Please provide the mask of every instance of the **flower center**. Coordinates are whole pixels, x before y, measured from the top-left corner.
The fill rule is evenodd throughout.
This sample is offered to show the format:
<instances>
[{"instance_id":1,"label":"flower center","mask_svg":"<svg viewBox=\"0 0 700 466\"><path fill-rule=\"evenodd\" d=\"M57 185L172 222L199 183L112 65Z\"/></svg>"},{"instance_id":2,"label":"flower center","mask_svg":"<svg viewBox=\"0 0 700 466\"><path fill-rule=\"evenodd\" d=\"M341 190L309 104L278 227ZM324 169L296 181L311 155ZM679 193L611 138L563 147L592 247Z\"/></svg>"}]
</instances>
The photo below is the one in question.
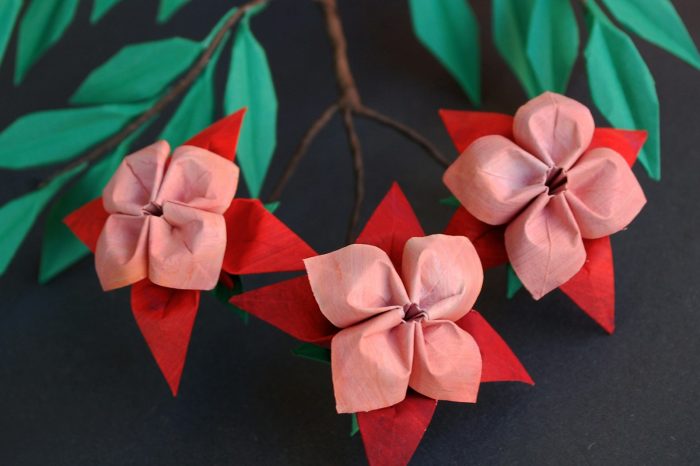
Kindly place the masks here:
<instances>
[{"instance_id":1,"label":"flower center","mask_svg":"<svg viewBox=\"0 0 700 466\"><path fill-rule=\"evenodd\" d=\"M557 194L566 190L567 178L566 174L562 168L553 168L549 173L546 180L545 185L547 186L549 195L553 195Z\"/></svg>"},{"instance_id":2,"label":"flower center","mask_svg":"<svg viewBox=\"0 0 700 466\"><path fill-rule=\"evenodd\" d=\"M403 320L407 322L412 321L421 320L427 317L427 312L422 309L415 303L411 303L403 306L404 314Z\"/></svg>"},{"instance_id":3,"label":"flower center","mask_svg":"<svg viewBox=\"0 0 700 466\"><path fill-rule=\"evenodd\" d=\"M163 210L162 206L159 205L152 201L147 204L149 205L144 206L142 210L144 215L156 216L159 217L163 215Z\"/></svg>"}]
</instances>

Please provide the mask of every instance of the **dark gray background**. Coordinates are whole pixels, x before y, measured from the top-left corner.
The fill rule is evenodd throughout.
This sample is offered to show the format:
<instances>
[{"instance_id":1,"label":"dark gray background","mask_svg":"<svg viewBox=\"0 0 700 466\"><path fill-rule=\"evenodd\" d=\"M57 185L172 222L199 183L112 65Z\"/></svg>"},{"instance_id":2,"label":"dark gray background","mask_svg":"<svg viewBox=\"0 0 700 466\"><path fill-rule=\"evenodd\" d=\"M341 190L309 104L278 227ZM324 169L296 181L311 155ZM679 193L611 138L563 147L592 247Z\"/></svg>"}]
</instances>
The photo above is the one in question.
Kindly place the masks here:
<instances>
[{"instance_id":1,"label":"dark gray background","mask_svg":"<svg viewBox=\"0 0 700 466\"><path fill-rule=\"evenodd\" d=\"M40 226L31 233L0 285L3 305L0 314L0 464L361 464L365 461L360 437L349 438L350 418L335 414L329 367L291 356L295 340L253 318L249 325L210 296L205 296L195 325L178 398L173 399L130 313L127 290L104 294L100 289L90 260L85 260L44 287L36 284L41 236ZM610 338L559 291L536 303L523 293L507 302L503 269L490 271L478 308L513 347L537 383L534 388L518 384L483 385L477 405L441 403L414 459L414 464L687 464L700 461L698 379L699 326L697 265L700 254L698 208L700 161L698 71L645 42L637 42L654 75L661 104L663 171L662 183L653 183L636 167L650 202L628 230L613 237L617 286L617 332ZM366 103L419 129L452 158L455 154L435 110L470 106L456 84L412 36L406 1L340 1L349 44L350 60ZM32 110L62 107L86 74L127 43L180 35L200 40L234 1L193 1L165 26L154 25L155 1L125 0L95 28L88 24L90 2L81 2L79 15L63 40L30 71L26 83L16 90L11 84L15 42L0 72L0 128ZM309 1L278 0L252 24L269 55L280 103L278 144L267 186L268 191L308 125L336 95L329 50L319 10ZM343 129L336 119L321 135L285 193L279 215L318 251L341 247L352 197L351 163ZM442 230L452 210L436 203L448 193L440 182L441 170L418 148L384 127L358 121L368 169L368 200L362 213L365 220L394 179L399 181L429 233ZM483 28L484 110L511 112L525 101L524 93L491 44L489 1L474 1ZM0 203L32 188L43 174L0 172ZM700 40L700 4L689 0L674 1L696 40ZM584 69L577 63L568 94L590 104ZM219 77L223 85L227 61L221 63Z\"/></svg>"}]
</instances>

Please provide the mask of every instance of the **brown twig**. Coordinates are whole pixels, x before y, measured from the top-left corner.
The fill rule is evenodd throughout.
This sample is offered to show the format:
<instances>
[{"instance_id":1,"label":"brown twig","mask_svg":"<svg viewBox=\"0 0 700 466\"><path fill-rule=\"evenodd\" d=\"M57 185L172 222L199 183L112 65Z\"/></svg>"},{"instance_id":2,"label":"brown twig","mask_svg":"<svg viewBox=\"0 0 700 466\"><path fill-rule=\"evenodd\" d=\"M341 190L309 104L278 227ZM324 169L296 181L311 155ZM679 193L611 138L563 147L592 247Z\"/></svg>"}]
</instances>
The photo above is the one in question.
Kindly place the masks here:
<instances>
[{"instance_id":1,"label":"brown twig","mask_svg":"<svg viewBox=\"0 0 700 466\"><path fill-rule=\"evenodd\" d=\"M355 201L348 228L347 241L351 241L360 217L364 195L364 163L360 140L354 125L353 116L359 116L370 119L393 129L425 149L427 153L441 165L446 168L450 163L436 147L415 130L396 120L368 107L363 104L348 61L347 44L337 6L336 0L315 0L322 8L328 36L332 47L336 81L338 88L338 98L308 129L275 186L269 199L273 201L278 199L314 139L337 111L342 115L353 160L353 166L355 177Z\"/></svg>"},{"instance_id":2,"label":"brown twig","mask_svg":"<svg viewBox=\"0 0 700 466\"><path fill-rule=\"evenodd\" d=\"M57 177L74 169L84 163L92 163L112 150L149 120L158 114L188 89L205 69L215 51L230 29L234 27L246 11L254 7L268 2L270 0L252 0L239 7L222 26L213 38L208 46L189 70L158 99L154 105L129 122L124 128L92 149L84 155L75 159L71 162L52 174L42 182L41 187Z\"/></svg>"}]
</instances>

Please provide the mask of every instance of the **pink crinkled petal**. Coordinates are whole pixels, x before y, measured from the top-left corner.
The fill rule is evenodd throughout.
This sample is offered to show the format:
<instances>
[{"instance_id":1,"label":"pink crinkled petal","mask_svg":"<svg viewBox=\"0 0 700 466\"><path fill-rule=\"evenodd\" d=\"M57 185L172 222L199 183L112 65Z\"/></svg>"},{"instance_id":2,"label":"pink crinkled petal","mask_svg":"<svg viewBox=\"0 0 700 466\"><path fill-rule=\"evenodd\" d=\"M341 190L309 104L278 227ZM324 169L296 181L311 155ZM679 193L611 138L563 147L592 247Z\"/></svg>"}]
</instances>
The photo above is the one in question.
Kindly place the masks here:
<instances>
[{"instance_id":1,"label":"pink crinkled petal","mask_svg":"<svg viewBox=\"0 0 700 466\"><path fill-rule=\"evenodd\" d=\"M517 275L535 299L539 299L544 295L567 281L580 270L586 260L586 253L576 221L564 197L560 194L552 196L542 194L505 229L505 243L509 259Z\"/></svg>"},{"instance_id":2,"label":"pink crinkled petal","mask_svg":"<svg viewBox=\"0 0 700 466\"><path fill-rule=\"evenodd\" d=\"M175 151L155 201L159 206L166 202L173 202L199 209L219 214L223 214L230 205L237 187L239 171L238 167L230 161L211 152L194 146L180 146Z\"/></svg>"},{"instance_id":3,"label":"pink crinkled petal","mask_svg":"<svg viewBox=\"0 0 700 466\"><path fill-rule=\"evenodd\" d=\"M344 328L391 309L408 304L408 296L399 276L387 254L375 246L360 244L353 244L336 251L304 260L312 290L321 310L325 317L337 327Z\"/></svg>"},{"instance_id":4,"label":"pink crinkled petal","mask_svg":"<svg viewBox=\"0 0 700 466\"><path fill-rule=\"evenodd\" d=\"M408 386L431 399L472 403L476 401L481 378L482 362L479 346L471 335L457 326L454 322L445 320L426 320L421 322L410 322L406 325L413 325L415 329L415 344L413 366Z\"/></svg>"},{"instance_id":5,"label":"pink crinkled petal","mask_svg":"<svg viewBox=\"0 0 700 466\"><path fill-rule=\"evenodd\" d=\"M622 156L613 150L605 148L598 148L585 153L567 173L567 185L564 194L578 224L583 238L594 239L608 236L626 227L638 214L647 201L642 189L632 171Z\"/></svg>"},{"instance_id":6,"label":"pink crinkled petal","mask_svg":"<svg viewBox=\"0 0 700 466\"><path fill-rule=\"evenodd\" d=\"M170 202L163 204L163 217L151 217L149 244L149 268L148 277L154 283L163 287L178 289L205 290L213 289L217 283L221 269L226 243L226 228L224 219L221 215Z\"/></svg>"},{"instance_id":7,"label":"pink crinkled petal","mask_svg":"<svg viewBox=\"0 0 700 466\"><path fill-rule=\"evenodd\" d=\"M403 309L397 308L353 326L342 330L333 337L331 344L331 358L333 382L337 412L342 413L364 412L391 406L403 400L406 396L414 353L414 341L415 333L411 325L402 325Z\"/></svg>"},{"instance_id":8,"label":"pink crinkled petal","mask_svg":"<svg viewBox=\"0 0 700 466\"><path fill-rule=\"evenodd\" d=\"M130 285L148 277L148 254L147 250L150 222L148 217L117 214L111 214L106 221L97 242L95 253L95 259L96 271L102 287L106 291Z\"/></svg>"},{"instance_id":9,"label":"pink crinkled petal","mask_svg":"<svg viewBox=\"0 0 700 466\"><path fill-rule=\"evenodd\" d=\"M562 95L546 92L529 101L517 110L515 116L513 130L516 143L539 158L549 166L566 170L580 157L590 144L595 128L594 120L589 109L581 103Z\"/></svg>"},{"instance_id":10,"label":"pink crinkled petal","mask_svg":"<svg viewBox=\"0 0 700 466\"><path fill-rule=\"evenodd\" d=\"M143 211L155 198L162 181L163 174L170 149L167 141L159 141L126 157L125 157L109 182L103 190L103 202L105 210L110 213L119 213L133 215L142 215Z\"/></svg>"},{"instance_id":11,"label":"pink crinkled petal","mask_svg":"<svg viewBox=\"0 0 700 466\"><path fill-rule=\"evenodd\" d=\"M405 245L402 262L402 277L409 294L410 302L417 304L420 310L427 312L430 319L441 319L458 320L471 310L481 289L483 282L483 271L480 260L472 243L465 237L436 234L424 237L415 237L408 240Z\"/></svg>"},{"instance_id":12,"label":"pink crinkled petal","mask_svg":"<svg viewBox=\"0 0 700 466\"><path fill-rule=\"evenodd\" d=\"M503 136L492 135L482 137L473 142L446 171L443 178L444 183L466 209L474 216L485 223L496 225L507 223L531 201L538 195L546 191L545 183L548 169L547 165Z\"/></svg>"}]
</instances>

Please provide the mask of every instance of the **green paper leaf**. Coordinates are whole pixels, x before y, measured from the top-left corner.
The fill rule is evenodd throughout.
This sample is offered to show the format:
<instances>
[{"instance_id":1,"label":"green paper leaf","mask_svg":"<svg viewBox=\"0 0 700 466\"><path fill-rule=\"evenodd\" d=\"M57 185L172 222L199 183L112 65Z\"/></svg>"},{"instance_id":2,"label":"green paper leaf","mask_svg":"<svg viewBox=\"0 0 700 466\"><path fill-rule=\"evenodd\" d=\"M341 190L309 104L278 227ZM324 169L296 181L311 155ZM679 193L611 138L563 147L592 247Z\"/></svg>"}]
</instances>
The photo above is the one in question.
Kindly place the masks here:
<instances>
[{"instance_id":1,"label":"green paper leaf","mask_svg":"<svg viewBox=\"0 0 700 466\"><path fill-rule=\"evenodd\" d=\"M621 24L641 37L678 57L700 70L700 54L677 11L669 0L603 0L604 4Z\"/></svg>"},{"instance_id":2,"label":"green paper leaf","mask_svg":"<svg viewBox=\"0 0 700 466\"><path fill-rule=\"evenodd\" d=\"M516 274L510 263L506 265L506 283L507 287L506 290L506 294L508 299L512 299L517 292L523 287L522 283Z\"/></svg>"},{"instance_id":3,"label":"green paper leaf","mask_svg":"<svg viewBox=\"0 0 700 466\"><path fill-rule=\"evenodd\" d=\"M351 425L350 436L352 437L356 435L359 431L359 424L358 422L356 413L352 413L351 416Z\"/></svg>"},{"instance_id":4,"label":"green paper leaf","mask_svg":"<svg viewBox=\"0 0 700 466\"><path fill-rule=\"evenodd\" d=\"M214 73L223 47L219 47L213 55L206 68L184 97L178 108L164 128L159 138L168 141L172 148L179 146L191 137L204 129L214 121L215 103L215 96Z\"/></svg>"},{"instance_id":5,"label":"green paper leaf","mask_svg":"<svg viewBox=\"0 0 700 466\"><path fill-rule=\"evenodd\" d=\"M478 107L481 103L480 55L478 22L468 0L410 0L409 2L414 32L420 41L452 75L472 102Z\"/></svg>"},{"instance_id":6,"label":"green paper leaf","mask_svg":"<svg viewBox=\"0 0 700 466\"><path fill-rule=\"evenodd\" d=\"M100 21L104 15L105 15L115 6L123 0L94 0L93 7L90 18L90 23L94 24Z\"/></svg>"},{"instance_id":7,"label":"green paper leaf","mask_svg":"<svg viewBox=\"0 0 700 466\"><path fill-rule=\"evenodd\" d=\"M22 0L2 0L0 3L0 65L2 64L3 58L14 29L14 26L22 5Z\"/></svg>"},{"instance_id":8,"label":"green paper leaf","mask_svg":"<svg viewBox=\"0 0 700 466\"><path fill-rule=\"evenodd\" d=\"M130 146L143 132L149 126L148 122L127 138L111 153L88 169L53 205L48 213L44 229L39 275L39 283L44 284L91 252L89 250L62 221L66 216L83 205L101 195L103 189L118 167L121 161L129 152Z\"/></svg>"},{"instance_id":9,"label":"green paper leaf","mask_svg":"<svg viewBox=\"0 0 700 466\"><path fill-rule=\"evenodd\" d=\"M276 211L280 204L280 201L275 201L265 204L264 206L270 213L274 213Z\"/></svg>"},{"instance_id":10,"label":"green paper leaf","mask_svg":"<svg viewBox=\"0 0 700 466\"><path fill-rule=\"evenodd\" d=\"M74 109L65 109L36 112L21 117L0 133L0 168L13 169L26 169L66 161L78 155L121 129L129 121L148 107L151 103L136 105L111 105Z\"/></svg>"},{"instance_id":11,"label":"green paper leaf","mask_svg":"<svg viewBox=\"0 0 700 466\"><path fill-rule=\"evenodd\" d=\"M231 290L221 282L218 282L213 292L217 299L228 307L232 308L237 315L241 318L246 326L249 322L250 315L246 312L233 305L228 301L234 296L243 293L243 287L239 276L235 275L228 275L234 281L234 286Z\"/></svg>"},{"instance_id":12,"label":"green paper leaf","mask_svg":"<svg viewBox=\"0 0 700 466\"><path fill-rule=\"evenodd\" d=\"M530 27L530 19L534 6L535 0L492 0L492 33L494 43L499 53L507 63L514 73L530 98L534 97L543 92L538 82L527 56L527 38Z\"/></svg>"},{"instance_id":13,"label":"green paper leaf","mask_svg":"<svg viewBox=\"0 0 700 466\"><path fill-rule=\"evenodd\" d=\"M173 38L130 45L123 48L102 65L90 73L70 99L72 104L126 103L140 101L154 97L164 91L171 82L186 71L202 51L200 43L182 38Z\"/></svg>"},{"instance_id":14,"label":"green paper leaf","mask_svg":"<svg viewBox=\"0 0 700 466\"><path fill-rule=\"evenodd\" d=\"M0 208L0 246L0 275L4 274L9 264L40 213L49 201L72 177L85 168L85 164L81 164L73 169L57 177L46 185L36 190L8 202Z\"/></svg>"},{"instance_id":15,"label":"green paper leaf","mask_svg":"<svg viewBox=\"0 0 700 466\"><path fill-rule=\"evenodd\" d=\"M14 82L16 86L21 82L28 71L48 49L60 39L72 21L77 10L78 0L31 0L24 14L19 27L17 55Z\"/></svg>"},{"instance_id":16,"label":"green paper leaf","mask_svg":"<svg viewBox=\"0 0 700 466\"><path fill-rule=\"evenodd\" d=\"M207 48L211 43L219 31L229 19L238 9L237 7L233 7L224 15L220 18L215 26L203 40L201 44L202 44L202 48ZM224 45L223 44L228 36L228 33L222 41L220 45Z\"/></svg>"},{"instance_id":17,"label":"green paper leaf","mask_svg":"<svg viewBox=\"0 0 700 466\"><path fill-rule=\"evenodd\" d=\"M166 22L170 20L172 16L186 4L191 0L160 0L160 3L157 15L157 22L161 24Z\"/></svg>"},{"instance_id":18,"label":"green paper leaf","mask_svg":"<svg viewBox=\"0 0 700 466\"><path fill-rule=\"evenodd\" d=\"M526 54L531 68L541 90L548 90L564 94L575 62L578 55L579 41L579 34L577 22L573 9L569 0L536 0L531 15L527 39Z\"/></svg>"},{"instance_id":19,"label":"green paper leaf","mask_svg":"<svg viewBox=\"0 0 700 466\"><path fill-rule=\"evenodd\" d=\"M659 104L653 77L630 37L614 25L610 21L594 2L589 0L586 4L588 16L589 38L585 51L586 67L592 99L605 118L615 127L627 129L644 129L648 131L648 140L639 155L639 160L651 178L658 180L660 176Z\"/></svg>"},{"instance_id":20,"label":"green paper leaf","mask_svg":"<svg viewBox=\"0 0 700 466\"><path fill-rule=\"evenodd\" d=\"M303 343L293 350L292 351L294 355L308 359L316 361L330 364L331 359L330 354L330 350L310 343Z\"/></svg>"},{"instance_id":21,"label":"green paper leaf","mask_svg":"<svg viewBox=\"0 0 700 466\"><path fill-rule=\"evenodd\" d=\"M225 92L224 109L226 114L230 114L242 107L249 107L243 123L238 145L237 158L251 197L258 197L264 181L276 144L277 99L271 73L265 52L250 30L249 19L258 9L248 11L239 24L234 41L230 69Z\"/></svg>"},{"instance_id":22,"label":"green paper leaf","mask_svg":"<svg viewBox=\"0 0 700 466\"><path fill-rule=\"evenodd\" d=\"M440 204L451 207L457 207L457 208L461 206L460 202L453 196L449 196L449 197L438 200Z\"/></svg>"}]
</instances>

